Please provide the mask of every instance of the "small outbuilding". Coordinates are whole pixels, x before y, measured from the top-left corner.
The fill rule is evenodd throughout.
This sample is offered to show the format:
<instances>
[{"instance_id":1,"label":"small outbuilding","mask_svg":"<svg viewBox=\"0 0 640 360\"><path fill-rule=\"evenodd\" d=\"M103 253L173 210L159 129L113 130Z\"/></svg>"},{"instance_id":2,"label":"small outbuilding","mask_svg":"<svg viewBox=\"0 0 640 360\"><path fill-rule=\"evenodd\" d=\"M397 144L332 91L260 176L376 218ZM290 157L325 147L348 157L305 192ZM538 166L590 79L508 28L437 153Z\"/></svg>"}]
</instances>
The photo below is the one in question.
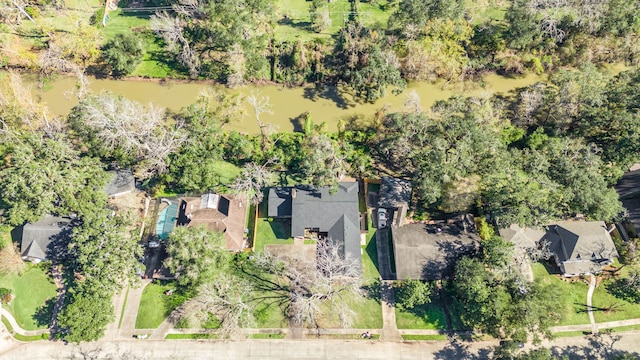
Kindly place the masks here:
<instances>
[{"instance_id":1,"label":"small outbuilding","mask_svg":"<svg viewBox=\"0 0 640 360\"><path fill-rule=\"evenodd\" d=\"M116 197L130 193L135 190L135 179L132 171L128 170L114 170L110 171L106 171L109 178L109 182L105 185L104 190L106 194L110 197Z\"/></svg>"}]
</instances>

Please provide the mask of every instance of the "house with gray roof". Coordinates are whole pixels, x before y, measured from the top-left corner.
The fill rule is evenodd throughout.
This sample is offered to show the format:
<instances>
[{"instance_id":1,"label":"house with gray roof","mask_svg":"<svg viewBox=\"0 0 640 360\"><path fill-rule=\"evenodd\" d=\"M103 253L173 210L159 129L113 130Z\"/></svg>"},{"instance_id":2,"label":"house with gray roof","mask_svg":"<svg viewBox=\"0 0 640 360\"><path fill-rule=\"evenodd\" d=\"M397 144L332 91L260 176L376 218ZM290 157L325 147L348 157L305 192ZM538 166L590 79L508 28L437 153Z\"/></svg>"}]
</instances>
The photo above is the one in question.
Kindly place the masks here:
<instances>
[{"instance_id":1,"label":"house with gray roof","mask_svg":"<svg viewBox=\"0 0 640 360\"><path fill-rule=\"evenodd\" d=\"M605 266L612 263L618 254L605 223L601 221L564 221L550 224L540 228L530 227L523 228L515 224L506 229L500 229L500 234L504 239L513 243L516 251L539 247L543 242L547 246L562 274L567 277L599 272Z\"/></svg>"},{"instance_id":2,"label":"house with gray roof","mask_svg":"<svg viewBox=\"0 0 640 360\"><path fill-rule=\"evenodd\" d=\"M30 261L37 263L42 261L49 260L49 250L51 243L60 237L69 236L71 219L46 215L44 218L36 222L24 225L22 234L21 245L21 255L24 260Z\"/></svg>"},{"instance_id":3,"label":"house with gray roof","mask_svg":"<svg viewBox=\"0 0 640 360\"><path fill-rule=\"evenodd\" d=\"M357 182L340 182L335 193L331 194L329 187L315 187L307 185L299 185L292 187L275 187L269 189L268 204L268 217L291 219L291 237L304 237L313 232L320 237L328 238L340 244L343 250L343 257L354 259L359 271L361 269L360 227L359 202L359 188Z\"/></svg>"},{"instance_id":4,"label":"house with gray roof","mask_svg":"<svg viewBox=\"0 0 640 360\"><path fill-rule=\"evenodd\" d=\"M621 227L621 229L625 238L637 236L640 231L640 169L638 169L639 165L637 164L625 173L615 186L615 188L624 207L627 211L627 218L625 219L634 229L629 229L631 232L628 236L625 231L629 228Z\"/></svg>"},{"instance_id":5,"label":"house with gray roof","mask_svg":"<svg viewBox=\"0 0 640 360\"><path fill-rule=\"evenodd\" d=\"M605 223L601 221L564 221L549 225L543 240L549 242L550 250L553 254L557 264L564 276L572 276L600 272L604 266L611 264L618 254Z\"/></svg>"},{"instance_id":6,"label":"house with gray roof","mask_svg":"<svg viewBox=\"0 0 640 360\"><path fill-rule=\"evenodd\" d=\"M393 210L393 214L395 215L395 221L391 221L396 226L400 226L404 224L406 214L411 200L412 186L411 181L390 177L382 177L381 184L378 194L378 207Z\"/></svg>"},{"instance_id":7,"label":"house with gray roof","mask_svg":"<svg viewBox=\"0 0 640 360\"><path fill-rule=\"evenodd\" d=\"M456 260L462 255L474 253L479 246L479 237L476 231L473 215L463 215L454 219L411 224L391 228L392 240L397 280L404 280L410 279L419 280L438 280L448 278L452 273Z\"/></svg>"}]
</instances>

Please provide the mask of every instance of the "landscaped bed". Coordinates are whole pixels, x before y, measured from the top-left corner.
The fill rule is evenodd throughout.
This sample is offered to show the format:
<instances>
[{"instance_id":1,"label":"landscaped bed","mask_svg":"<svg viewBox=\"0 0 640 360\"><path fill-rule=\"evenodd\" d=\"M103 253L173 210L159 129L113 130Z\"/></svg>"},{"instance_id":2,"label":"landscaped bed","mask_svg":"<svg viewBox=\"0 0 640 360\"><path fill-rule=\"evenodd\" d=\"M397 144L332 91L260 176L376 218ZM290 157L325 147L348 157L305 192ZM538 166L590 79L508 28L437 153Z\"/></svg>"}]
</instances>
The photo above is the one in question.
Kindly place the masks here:
<instances>
[{"instance_id":1,"label":"landscaped bed","mask_svg":"<svg viewBox=\"0 0 640 360\"><path fill-rule=\"evenodd\" d=\"M26 330L46 329L49 325L50 317L50 312L45 310L44 306L49 299L54 299L56 295L56 288L52 281L45 271L45 264L37 265L28 263L25 270L20 276L12 274L0 276L0 287L9 288L14 296L14 300L10 303L4 306L14 317L19 326Z\"/></svg>"}]
</instances>

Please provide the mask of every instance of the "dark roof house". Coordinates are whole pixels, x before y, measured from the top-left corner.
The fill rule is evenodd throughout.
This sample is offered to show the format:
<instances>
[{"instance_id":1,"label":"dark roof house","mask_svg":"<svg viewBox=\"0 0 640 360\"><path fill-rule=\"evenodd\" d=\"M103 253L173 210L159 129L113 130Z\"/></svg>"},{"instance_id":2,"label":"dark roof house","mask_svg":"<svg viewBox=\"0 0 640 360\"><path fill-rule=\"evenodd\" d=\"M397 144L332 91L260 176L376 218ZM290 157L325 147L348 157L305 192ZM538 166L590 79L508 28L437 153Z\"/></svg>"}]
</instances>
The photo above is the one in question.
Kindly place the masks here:
<instances>
[{"instance_id":1,"label":"dark roof house","mask_svg":"<svg viewBox=\"0 0 640 360\"><path fill-rule=\"evenodd\" d=\"M291 237L303 237L306 230L319 233L341 244L343 248L344 256L355 260L360 271L361 261L358 182L340 182L336 193L331 194L329 187L315 187L303 185L283 188L273 188L269 189L268 206L268 217L275 217L291 218Z\"/></svg>"},{"instance_id":2,"label":"dark roof house","mask_svg":"<svg viewBox=\"0 0 640 360\"><path fill-rule=\"evenodd\" d=\"M611 263L618 255L614 244L604 222L600 221L564 221L550 224L541 228L522 228L516 224L504 229L500 229L500 234L505 240L513 242L516 249L522 249L538 247L542 242L546 242L554 259L564 276L573 276L598 272L605 266Z\"/></svg>"},{"instance_id":3,"label":"dark roof house","mask_svg":"<svg viewBox=\"0 0 640 360\"><path fill-rule=\"evenodd\" d=\"M381 180L381 186L379 192L378 203L378 207L387 208L398 208L409 205L411 198L412 185L410 181L389 177L383 177Z\"/></svg>"},{"instance_id":4,"label":"dark roof house","mask_svg":"<svg viewBox=\"0 0 640 360\"><path fill-rule=\"evenodd\" d=\"M624 207L628 211L628 215L627 219L631 224L637 233L640 233L640 170L637 169L626 172L615 186L617 192ZM635 236L635 234L631 234L631 236Z\"/></svg>"},{"instance_id":5,"label":"dark roof house","mask_svg":"<svg viewBox=\"0 0 640 360\"><path fill-rule=\"evenodd\" d=\"M410 279L429 280L436 280L447 278L452 272L455 260L462 255L474 252L478 248L479 238L476 232L474 221L472 215L466 215L454 220L427 224L423 223L408 224L398 227L391 228L396 274L397 279L402 280Z\"/></svg>"},{"instance_id":6,"label":"dark roof house","mask_svg":"<svg viewBox=\"0 0 640 360\"><path fill-rule=\"evenodd\" d=\"M177 221L177 225L187 226L204 225L208 230L224 233L226 244L226 248L231 251L240 251L246 247L245 236L245 227L247 208L247 203L241 199L228 195L210 193L197 197L184 197L180 199L178 215Z\"/></svg>"},{"instance_id":7,"label":"dark roof house","mask_svg":"<svg viewBox=\"0 0 640 360\"><path fill-rule=\"evenodd\" d=\"M104 190L109 197L115 197L129 193L133 192L135 189L135 179L132 172L128 170L114 170L112 171L107 171L107 175L109 176L109 182L105 185Z\"/></svg>"},{"instance_id":8,"label":"dark roof house","mask_svg":"<svg viewBox=\"0 0 640 360\"><path fill-rule=\"evenodd\" d=\"M564 275L569 276L599 272L605 266L612 263L614 258L618 256L615 246L607 229L603 221L565 221L550 225L542 240L549 242L550 249L553 254L557 264Z\"/></svg>"},{"instance_id":9,"label":"dark roof house","mask_svg":"<svg viewBox=\"0 0 640 360\"><path fill-rule=\"evenodd\" d=\"M21 244L21 254L23 259L37 263L45 260L49 260L49 250L50 244L56 240L56 238L69 235L71 219L47 215L42 219L33 223L26 224L23 228Z\"/></svg>"}]
</instances>

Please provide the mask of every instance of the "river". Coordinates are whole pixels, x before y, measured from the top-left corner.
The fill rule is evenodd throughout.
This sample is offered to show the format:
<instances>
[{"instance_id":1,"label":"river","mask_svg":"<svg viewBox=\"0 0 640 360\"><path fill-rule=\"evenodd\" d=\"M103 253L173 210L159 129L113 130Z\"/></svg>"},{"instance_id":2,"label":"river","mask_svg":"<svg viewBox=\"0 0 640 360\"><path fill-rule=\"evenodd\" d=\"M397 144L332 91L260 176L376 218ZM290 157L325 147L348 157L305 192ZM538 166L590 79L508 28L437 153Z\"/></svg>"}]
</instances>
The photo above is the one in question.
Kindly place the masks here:
<instances>
[{"instance_id":1,"label":"river","mask_svg":"<svg viewBox=\"0 0 640 360\"><path fill-rule=\"evenodd\" d=\"M314 87L298 88L285 88L276 85L260 86L247 86L237 89L220 88L226 91L246 96L256 92L269 97L272 108L272 114L266 113L260 116L263 122L272 124L276 131L291 131L300 129L295 119L301 114L309 111L315 124L326 122L328 130L335 131L340 120L347 121L351 119L367 119L382 107L387 106L393 111L402 109L408 92L414 90L420 95L422 108L427 109L436 101L445 99L455 94L463 94L467 96L490 95L496 93L503 93L541 81L545 81L547 77L531 74L521 77L503 77L496 75L489 75L484 78L484 86L472 90L456 89L443 89L441 85L424 82L411 83L404 92L399 95L388 94L373 104L354 103L349 95L340 96L339 88L329 87L321 91L316 91ZM108 91L142 103L150 103L173 110L192 104L204 90L212 85L197 83L170 82L164 83L152 81L92 79L89 87L93 93ZM68 94L75 89L75 78L61 77L51 83L44 90L33 86L33 93L36 98L47 105L53 114L63 116L78 102L77 98ZM252 112L245 100L246 111L243 117L226 125L226 128L253 134L260 133Z\"/></svg>"}]
</instances>

